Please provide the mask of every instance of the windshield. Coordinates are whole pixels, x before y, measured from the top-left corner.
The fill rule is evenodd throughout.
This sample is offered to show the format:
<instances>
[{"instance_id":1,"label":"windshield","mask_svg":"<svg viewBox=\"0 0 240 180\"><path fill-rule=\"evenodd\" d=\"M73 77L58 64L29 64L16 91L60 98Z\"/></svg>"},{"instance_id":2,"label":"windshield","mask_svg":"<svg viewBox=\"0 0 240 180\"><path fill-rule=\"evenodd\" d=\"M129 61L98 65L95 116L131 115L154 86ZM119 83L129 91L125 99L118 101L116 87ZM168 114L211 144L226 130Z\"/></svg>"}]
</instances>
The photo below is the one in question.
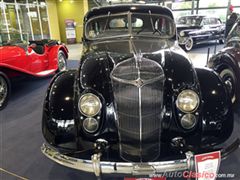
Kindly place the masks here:
<instances>
[{"instance_id":1,"label":"windshield","mask_svg":"<svg viewBox=\"0 0 240 180\"><path fill-rule=\"evenodd\" d=\"M181 17L177 20L176 24L184 25L195 26L199 26L201 24L202 18L203 17L195 16L184 16L186 17Z\"/></svg>"},{"instance_id":2,"label":"windshield","mask_svg":"<svg viewBox=\"0 0 240 180\"><path fill-rule=\"evenodd\" d=\"M85 34L87 38L92 40L97 39L102 39L118 37L130 36L134 37L135 36L145 36L149 37L168 38L172 38L175 34L175 27L174 23L172 19L166 16L153 14L140 14L142 13L125 14L111 15L110 12L107 16L103 16L91 19L86 23L85 30Z\"/></svg>"}]
</instances>

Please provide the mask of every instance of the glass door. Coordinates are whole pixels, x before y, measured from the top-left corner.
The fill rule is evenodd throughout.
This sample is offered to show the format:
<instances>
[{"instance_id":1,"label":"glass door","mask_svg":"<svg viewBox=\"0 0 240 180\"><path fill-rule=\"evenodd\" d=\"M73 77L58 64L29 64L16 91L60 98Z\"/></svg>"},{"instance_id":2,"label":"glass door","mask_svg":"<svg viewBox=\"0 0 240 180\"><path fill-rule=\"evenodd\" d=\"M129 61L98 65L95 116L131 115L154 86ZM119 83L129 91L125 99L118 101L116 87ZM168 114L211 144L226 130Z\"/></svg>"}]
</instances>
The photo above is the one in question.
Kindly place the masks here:
<instances>
[{"instance_id":1,"label":"glass door","mask_svg":"<svg viewBox=\"0 0 240 180\"><path fill-rule=\"evenodd\" d=\"M17 41L18 39L18 41L22 39L21 37L21 33L20 28L18 22L17 14L16 11L15 4L6 4L6 8L5 10L7 22L9 32L10 36L10 39L13 41Z\"/></svg>"},{"instance_id":2,"label":"glass door","mask_svg":"<svg viewBox=\"0 0 240 180\"><path fill-rule=\"evenodd\" d=\"M18 5L18 11L20 24L22 31L23 36L23 40L27 40L26 41L29 39L31 40L33 39L31 28L32 30L31 26L30 21L28 14L28 10L25 5Z\"/></svg>"},{"instance_id":3,"label":"glass door","mask_svg":"<svg viewBox=\"0 0 240 180\"><path fill-rule=\"evenodd\" d=\"M38 7L34 4L28 4L29 8L29 12L28 14L30 18L32 26L33 35L34 39L42 39L41 26L40 28L39 16L37 8Z\"/></svg>"}]
</instances>

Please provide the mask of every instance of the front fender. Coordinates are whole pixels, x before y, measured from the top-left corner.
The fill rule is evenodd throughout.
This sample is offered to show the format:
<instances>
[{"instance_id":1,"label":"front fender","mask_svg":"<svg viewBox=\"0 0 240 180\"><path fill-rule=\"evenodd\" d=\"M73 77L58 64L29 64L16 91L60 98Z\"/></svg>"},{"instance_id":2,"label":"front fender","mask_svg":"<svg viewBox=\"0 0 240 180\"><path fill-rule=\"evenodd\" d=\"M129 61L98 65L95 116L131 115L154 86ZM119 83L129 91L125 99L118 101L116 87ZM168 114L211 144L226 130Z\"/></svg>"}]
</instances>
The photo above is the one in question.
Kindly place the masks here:
<instances>
[{"instance_id":1,"label":"front fender","mask_svg":"<svg viewBox=\"0 0 240 180\"><path fill-rule=\"evenodd\" d=\"M215 142L221 143L225 141L231 134L233 129L233 115L231 107L231 101L223 82L216 72L210 69L206 68L196 68L196 70L200 85L202 94L203 112L202 125L203 137L205 137L201 140L208 144L211 143L217 143Z\"/></svg>"},{"instance_id":2,"label":"front fender","mask_svg":"<svg viewBox=\"0 0 240 180\"><path fill-rule=\"evenodd\" d=\"M237 93L237 98L239 101L240 97L240 90L239 92L240 86L240 72L239 61L238 63L239 56L235 54L238 54L238 52L232 53L234 52L234 48L226 48L226 49L216 55L215 55L209 60L208 67L212 69L213 69L218 72L222 69L227 67L232 69L235 75L237 82L236 86L238 90Z\"/></svg>"},{"instance_id":3,"label":"front fender","mask_svg":"<svg viewBox=\"0 0 240 180\"><path fill-rule=\"evenodd\" d=\"M64 147L65 144L69 144L66 147L76 148L76 142L74 112L74 84L75 76L77 72L76 70L69 70L60 73L55 76L52 80L49 87L45 98L43 110L42 125L42 131L45 138L48 142L53 145L58 146Z\"/></svg>"}]
</instances>

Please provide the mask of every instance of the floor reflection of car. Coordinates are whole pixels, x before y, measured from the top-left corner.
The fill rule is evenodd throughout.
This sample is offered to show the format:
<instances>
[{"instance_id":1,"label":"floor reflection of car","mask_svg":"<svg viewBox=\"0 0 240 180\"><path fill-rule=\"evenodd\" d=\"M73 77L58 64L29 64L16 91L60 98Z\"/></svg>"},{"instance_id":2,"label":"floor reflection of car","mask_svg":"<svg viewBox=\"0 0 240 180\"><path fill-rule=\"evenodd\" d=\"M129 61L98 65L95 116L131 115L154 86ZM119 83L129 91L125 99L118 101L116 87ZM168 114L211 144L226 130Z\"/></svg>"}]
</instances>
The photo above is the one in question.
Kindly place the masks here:
<instances>
[{"instance_id":1,"label":"floor reflection of car","mask_svg":"<svg viewBox=\"0 0 240 180\"><path fill-rule=\"evenodd\" d=\"M193 47L196 44L213 40L218 40L219 43L224 43L224 26L219 18L213 17L209 17L201 15L191 15L187 16L183 16L178 19L177 18L176 24L177 22L177 28L179 45L183 47L186 51L190 51Z\"/></svg>"},{"instance_id":2,"label":"floor reflection of car","mask_svg":"<svg viewBox=\"0 0 240 180\"><path fill-rule=\"evenodd\" d=\"M42 120L42 131L46 142L42 147L42 152L53 161L65 166L88 172L93 172L100 179L100 174L118 174L124 176L149 176L149 174L189 170L196 169L193 160L195 155L201 153L210 153L221 149L221 156L225 157L240 146L238 140L225 149L221 144L231 136L233 125L233 116L230 99L227 95L225 85L214 71L208 68L195 68L184 51L178 46L176 36L176 28L172 12L168 8L151 5L133 5L109 6L94 8L85 15L83 41L84 50L80 62L78 70L70 70L57 74L52 81L45 97Z\"/></svg>"},{"instance_id":3,"label":"floor reflection of car","mask_svg":"<svg viewBox=\"0 0 240 180\"><path fill-rule=\"evenodd\" d=\"M240 19L238 19L233 26L228 35L226 39L226 43L224 48L216 54L212 56L210 60L209 59L208 67L209 67L215 70L221 77L226 85L232 100L232 103L239 102L240 98Z\"/></svg>"},{"instance_id":4,"label":"floor reflection of car","mask_svg":"<svg viewBox=\"0 0 240 180\"><path fill-rule=\"evenodd\" d=\"M42 77L51 75L58 71L66 70L66 60L68 56L68 51L65 45L61 44L54 40L46 40L30 41L29 45L20 41L10 41L6 42L2 40L0 35L0 55L1 53L0 60L0 110L6 106L9 96L11 88L11 79L18 76L27 75L38 77Z\"/></svg>"}]
</instances>

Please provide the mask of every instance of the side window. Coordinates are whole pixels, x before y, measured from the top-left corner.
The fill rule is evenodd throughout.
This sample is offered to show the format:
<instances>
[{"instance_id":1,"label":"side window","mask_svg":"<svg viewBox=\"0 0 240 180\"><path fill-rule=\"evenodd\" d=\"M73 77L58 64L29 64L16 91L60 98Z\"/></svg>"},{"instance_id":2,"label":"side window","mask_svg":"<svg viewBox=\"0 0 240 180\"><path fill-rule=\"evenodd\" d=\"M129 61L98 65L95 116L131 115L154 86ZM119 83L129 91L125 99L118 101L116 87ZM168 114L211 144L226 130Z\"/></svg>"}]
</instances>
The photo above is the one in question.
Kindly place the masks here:
<instances>
[{"instance_id":1,"label":"side window","mask_svg":"<svg viewBox=\"0 0 240 180\"><path fill-rule=\"evenodd\" d=\"M139 18L132 18L132 28L142 28L143 26L143 20Z\"/></svg>"},{"instance_id":2,"label":"side window","mask_svg":"<svg viewBox=\"0 0 240 180\"><path fill-rule=\"evenodd\" d=\"M202 25L209 25L209 18L203 18L202 23Z\"/></svg>"},{"instance_id":3,"label":"side window","mask_svg":"<svg viewBox=\"0 0 240 180\"><path fill-rule=\"evenodd\" d=\"M212 25L217 24L217 19L215 18L210 18L210 24Z\"/></svg>"},{"instance_id":4,"label":"side window","mask_svg":"<svg viewBox=\"0 0 240 180\"><path fill-rule=\"evenodd\" d=\"M99 28L99 23L98 22L94 22L91 24L92 25L88 27L91 29L88 30L89 34L88 33L89 37L93 38L97 36L99 34L100 26Z\"/></svg>"}]
</instances>

